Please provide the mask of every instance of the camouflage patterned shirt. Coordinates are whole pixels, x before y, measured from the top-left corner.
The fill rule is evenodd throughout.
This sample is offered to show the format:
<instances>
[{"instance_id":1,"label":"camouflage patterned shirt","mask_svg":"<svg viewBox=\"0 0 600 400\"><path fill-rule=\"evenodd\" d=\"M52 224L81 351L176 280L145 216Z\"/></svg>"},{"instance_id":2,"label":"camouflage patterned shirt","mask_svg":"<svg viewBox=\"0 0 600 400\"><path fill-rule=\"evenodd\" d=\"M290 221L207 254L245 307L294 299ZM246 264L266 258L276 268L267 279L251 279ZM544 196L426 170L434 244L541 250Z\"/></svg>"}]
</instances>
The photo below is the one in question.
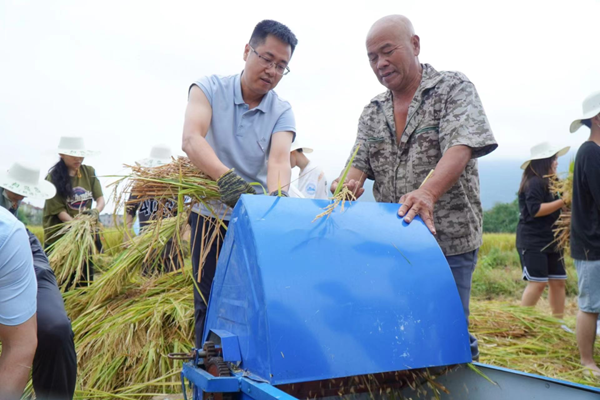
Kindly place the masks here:
<instances>
[{"instance_id":1,"label":"camouflage patterned shirt","mask_svg":"<svg viewBox=\"0 0 600 400\"><path fill-rule=\"evenodd\" d=\"M377 201L398 203L402 196L418 188L431 170L435 168L447 149L457 145L466 145L472 149L472 157L456 184L437 201L434 210L434 220L439 244L446 256L460 254L475 250L482 245L482 217L477 158L492 152L497 146L481 102L474 86L463 73L455 72L439 72L429 65L424 63L421 82L409 107L407 121L399 143L397 143L392 94L388 91L377 96L365 107L359 121L357 138L353 150L360 144L360 148L353 162L354 167L364 172L368 178L374 180L374 196Z\"/></svg>"}]
</instances>

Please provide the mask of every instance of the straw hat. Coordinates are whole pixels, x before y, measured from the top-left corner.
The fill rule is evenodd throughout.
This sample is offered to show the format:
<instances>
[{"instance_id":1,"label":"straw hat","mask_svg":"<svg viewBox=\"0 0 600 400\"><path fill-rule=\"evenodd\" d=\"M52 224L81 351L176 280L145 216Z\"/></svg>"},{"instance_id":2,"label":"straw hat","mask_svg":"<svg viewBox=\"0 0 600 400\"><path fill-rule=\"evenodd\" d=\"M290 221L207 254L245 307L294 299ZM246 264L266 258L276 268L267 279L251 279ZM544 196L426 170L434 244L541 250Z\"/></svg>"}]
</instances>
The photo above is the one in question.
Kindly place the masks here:
<instances>
[{"instance_id":1,"label":"straw hat","mask_svg":"<svg viewBox=\"0 0 600 400\"><path fill-rule=\"evenodd\" d=\"M547 142L544 142L539 144L532 147L530 151L531 153L530 158L521 165L521 169L526 169L530 162L530 161L535 160L548 158L554 156L560 157L566 154L569 150L570 146L563 147L559 146L553 145Z\"/></svg>"},{"instance_id":2,"label":"straw hat","mask_svg":"<svg viewBox=\"0 0 600 400\"><path fill-rule=\"evenodd\" d=\"M594 117L600 113L600 92L596 92L587 97L584 101L582 107L583 111L583 115L581 118L577 119L571 123L570 128L570 132L573 133L579 129L583 125L581 121L583 120L590 119Z\"/></svg>"},{"instance_id":3,"label":"straw hat","mask_svg":"<svg viewBox=\"0 0 600 400\"><path fill-rule=\"evenodd\" d=\"M172 155L171 148L166 145L162 144L153 146L150 153L150 157L137 161L138 164L145 167L155 167L167 164L172 161Z\"/></svg>"},{"instance_id":4,"label":"straw hat","mask_svg":"<svg viewBox=\"0 0 600 400\"><path fill-rule=\"evenodd\" d=\"M80 137L61 136L58 148L56 151L60 154L78 157L87 157L96 155L100 152L86 149L84 142L84 138Z\"/></svg>"},{"instance_id":5,"label":"straw hat","mask_svg":"<svg viewBox=\"0 0 600 400\"><path fill-rule=\"evenodd\" d=\"M15 162L6 172L0 170L0 187L22 196L41 199L49 199L54 197L56 193L56 188L52 183L45 180L40 180L40 168L24 163Z\"/></svg>"},{"instance_id":6,"label":"straw hat","mask_svg":"<svg viewBox=\"0 0 600 400\"><path fill-rule=\"evenodd\" d=\"M307 153L308 154L313 152L313 150L312 148L304 147L301 145L299 141L297 141L293 143L292 144L290 151L291 152L295 151L299 149L302 149L303 153Z\"/></svg>"}]
</instances>

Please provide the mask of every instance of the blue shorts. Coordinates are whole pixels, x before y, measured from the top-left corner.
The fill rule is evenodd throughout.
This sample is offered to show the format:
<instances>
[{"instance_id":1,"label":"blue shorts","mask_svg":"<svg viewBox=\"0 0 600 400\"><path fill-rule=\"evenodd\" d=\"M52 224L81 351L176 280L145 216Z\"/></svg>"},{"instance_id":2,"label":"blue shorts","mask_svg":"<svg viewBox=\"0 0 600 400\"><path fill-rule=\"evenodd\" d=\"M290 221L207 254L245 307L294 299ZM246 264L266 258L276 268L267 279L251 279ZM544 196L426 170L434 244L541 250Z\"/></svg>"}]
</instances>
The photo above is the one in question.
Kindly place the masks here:
<instances>
[{"instance_id":1,"label":"blue shorts","mask_svg":"<svg viewBox=\"0 0 600 400\"><path fill-rule=\"evenodd\" d=\"M578 286L579 292L578 296L579 310L590 313L600 313L600 260L587 261L585 260L574 260L578 276Z\"/></svg>"}]
</instances>

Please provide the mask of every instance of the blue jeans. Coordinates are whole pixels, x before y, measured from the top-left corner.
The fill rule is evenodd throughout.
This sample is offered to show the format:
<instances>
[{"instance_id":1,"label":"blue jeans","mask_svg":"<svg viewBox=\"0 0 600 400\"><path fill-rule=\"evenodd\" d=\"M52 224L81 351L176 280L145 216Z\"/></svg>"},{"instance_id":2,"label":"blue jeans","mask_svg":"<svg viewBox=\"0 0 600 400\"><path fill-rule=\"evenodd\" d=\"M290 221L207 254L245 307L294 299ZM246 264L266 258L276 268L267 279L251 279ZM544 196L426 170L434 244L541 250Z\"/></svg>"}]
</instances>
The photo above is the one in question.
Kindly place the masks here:
<instances>
[{"instance_id":1,"label":"blue jeans","mask_svg":"<svg viewBox=\"0 0 600 400\"><path fill-rule=\"evenodd\" d=\"M451 256L446 256L447 261L451 269L459 294L462 304L464 313L468 323L469 316L470 314L469 305L471 290L472 276L477 263L478 249L473 251ZM469 332L472 357L476 362L479 357L478 342L476 338L471 334Z\"/></svg>"}]
</instances>

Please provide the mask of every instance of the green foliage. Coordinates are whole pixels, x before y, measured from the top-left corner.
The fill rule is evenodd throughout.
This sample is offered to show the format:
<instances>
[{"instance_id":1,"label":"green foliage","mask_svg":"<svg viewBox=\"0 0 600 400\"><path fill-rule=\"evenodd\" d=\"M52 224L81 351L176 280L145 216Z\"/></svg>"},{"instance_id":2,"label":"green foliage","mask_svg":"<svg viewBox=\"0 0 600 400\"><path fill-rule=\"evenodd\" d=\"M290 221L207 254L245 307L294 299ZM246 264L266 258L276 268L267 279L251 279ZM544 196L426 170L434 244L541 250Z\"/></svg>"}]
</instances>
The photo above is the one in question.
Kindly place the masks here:
<instances>
[{"instance_id":1,"label":"green foliage","mask_svg":"<svg viewBox=\"0 0 600 400\"><path fill-rule=\"evenodd\" d=\"M17 216L18 220L22 222L25 225L31 224L30 223L28 216L24 211L22 208L18 208L17 211Z\"/></svg>"},{"instance_id":2,"label":"green foliage","mask_svg":"<svg viewBox=\"0 0 600 400\"><path fill-rule=\"evenodd\" d=\"M510 203L496 203L493 208L484 212L483 219L483 233L515 233L520 214L518 203L518 199L516 199Z\"/></svg>"},{"instance_id":3,"label":"green foliage","mask_svg":"<svg viewBox=\"0 0 600 400\"><path fill-rule=\"evenodd\" d=\"M515 234L484 234L483 241L479 254L477 267L473 275L472 296L485 299L497 299L501 297L519 299L526 285L526 281L523 281L519 256L515 246ZM565 257L565 261L568 278L566 285L567 296L575 296L577 292L577 277L572 259Z\"/></svg>"},{"instance_id":4,"label":"green foliage","mask_svg":"<svg viewBox=\"0 0 600 400\"><path fill-rule=\"evenodd\" d=\"M27 227L38 239L43 246L44 240L44 230L42 226L27 226Z\"/></svg>"}]
</instances>

